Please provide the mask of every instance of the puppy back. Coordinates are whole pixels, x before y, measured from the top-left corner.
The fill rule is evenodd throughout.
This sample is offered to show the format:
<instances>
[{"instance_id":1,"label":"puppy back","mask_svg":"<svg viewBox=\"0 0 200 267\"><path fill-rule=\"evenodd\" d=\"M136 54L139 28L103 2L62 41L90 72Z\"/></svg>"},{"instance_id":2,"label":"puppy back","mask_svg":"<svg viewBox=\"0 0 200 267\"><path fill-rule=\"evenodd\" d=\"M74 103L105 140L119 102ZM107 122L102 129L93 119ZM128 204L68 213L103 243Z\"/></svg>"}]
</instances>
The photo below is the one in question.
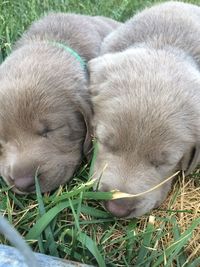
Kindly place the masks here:
<instances>
[{"instance_id":1,"label":"puppy back","mask_svg":"<svg viewBox=\"0 0 200 267\"><path fill-rule=\"evenodd\" d=\"M25 32L20 40L16 43L15 48L22 46L26 43L33 41L54 41L63 43L75 50L77 52L87 61L95 57L99 54L101 44L105 36L106 36L113 30L117 28L121 24L111 19L108 19L104 17L95 17L75 14L55 13L50 13L50 14L42 18L31 25L29 29Z\"/></svg>"},{"instance_id":2,"label":"puppy back","mask_svg":"<svg viewBox=\"0 0 200 267\"><path fill-rule=\"evenodd\" d=\"M117 52L122 51L133 46L147 46L151 48L160 49L171 46L180 49L189 54L195 59L198 64L200 64L200 7L189 4L177 2L168 2L148 8L136 15L105 38L101 50L101 55L110 52Z\"/></svg>"}]
</instances>

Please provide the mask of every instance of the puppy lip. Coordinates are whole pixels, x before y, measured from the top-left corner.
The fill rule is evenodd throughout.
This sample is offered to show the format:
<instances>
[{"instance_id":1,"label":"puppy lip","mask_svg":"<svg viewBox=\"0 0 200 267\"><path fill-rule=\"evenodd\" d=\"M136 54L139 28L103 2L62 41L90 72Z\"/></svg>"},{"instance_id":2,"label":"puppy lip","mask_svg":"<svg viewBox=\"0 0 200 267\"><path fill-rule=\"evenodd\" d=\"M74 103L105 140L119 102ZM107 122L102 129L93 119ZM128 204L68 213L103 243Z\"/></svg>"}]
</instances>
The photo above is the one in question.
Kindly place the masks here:
<instances>
[{"instance_id":1,"label":"puppy lip","mask_svg":"<svg viewBox=\"0 0 200 267\"><path fill-rule=\"evenodd\" d=\"M24 190L19 187L15 187L17 186L13 187L13 190L15 190L15 189L23 194L24 192L25 194L35 192L35 185L33 185L31 186L25 190Z\"/></svg>"},{"instance_id":2,"label":"puppy lip","mask_svg":"<svg viewBox=\"0 0 200 267\"><path fill-rule=\"evenodd\" d=\"M13 187L12 190L14 192L21 195L25 195L29 193L31 192L29 192L19 191L21 190L16 187Z\"/></svg>"},{"instance_id":3,"label":"puppy lip","mask_svg":"<svg viewBox=\"0 0 200 267\"><path fill-rule=\"evenodd\" d=\"M3 178L7 185L13 187L14 186L14 182L12 178L10 176L6 176L2 175Z\"/></svg>"},{"instance_id":4,"label":"puppy lip","mask_svg":"<svg viewBox=\"0 0 200 267\"><path fill-rule=\"evenodd\" d=\"M156 201L153 208L157 208L161 205L162 201Z\"/></svg>"},{"instance_id":5,"label":"puppy lip","mask_svg":"<svg viewBox=\"0 0 200 267\"><path fill-rule=\"evenodd\" d=\"M14 181L14 179L10 174L9 177L8 177L10 181Z\"/></svg>"},{"instance_id":6,"label":"puppy lip","mask_svg":"<svg viewBox=\"0 0 200 267\"><path fill-rule=\"evenodd\" d=\"M129 215L126 216L126 219L138 218L144 215L146 212L138 215L134 215L137 213L137 208L133 210L132 210Z\"/></svg>"}]
</instances>

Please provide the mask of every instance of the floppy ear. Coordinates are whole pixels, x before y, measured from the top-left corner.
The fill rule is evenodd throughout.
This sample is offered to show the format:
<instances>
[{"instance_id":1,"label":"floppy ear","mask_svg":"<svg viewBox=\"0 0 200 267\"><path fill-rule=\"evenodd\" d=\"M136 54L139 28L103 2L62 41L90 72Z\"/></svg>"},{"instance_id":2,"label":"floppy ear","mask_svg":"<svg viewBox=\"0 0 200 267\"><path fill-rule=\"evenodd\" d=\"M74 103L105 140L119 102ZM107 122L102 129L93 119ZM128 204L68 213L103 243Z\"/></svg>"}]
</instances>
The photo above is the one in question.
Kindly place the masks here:
<instances>
[{"instance_id":1,"label":"floppy ear","mask_svg":"<svg viewBox=\"0 0 200 267\"><path fill-rule=\"evenodd\" d=\"M96 85L98 86L106 77L105 78L105 73L104 69L106 68L106 63L104 59L104 57L97 57L97 58L90 60L88 63L89 76L90 82L90 90L92 85ZM93 94L93 90L91 93Z\"/></svg>"},{"instance_id":2,"label":"floppy ear","mask_svg":"<svg viewBox=\"0 0 200 267\"><path fill-rule=\"evenodd\" d=\"M88 64L89 75L90 85L90 93L92 96L98 94L98 90L100 93L102 89L101 84L103 84L108 78L110 71L113 67L114 64L112 59L114 55L110 54L105 54L107 55L100 56L96 58L89 61Z\"/></svg>"},{"instance_id":3,"label":"floppy ear","mask_svg":"<svg viewBox=\"0 0 200 267\"><path fill-rule=\"evenodd\" d=\"M90 159L90 157L92 149L92 132L93 134L91 122L92 116L87 114L83 112L82 114L85 122L86 128L86 134L85 139L83 145L83 151L84 155L88 158L86 159Z\"/></svg>"},{"instance_id":4,"label":"floppy ear","mask_svg":"<svg viewBox=\"0 0 200 267\"><path fill-rule=\"evenodd\" d=\"M198 143L192 150L192 151L183 157L182 164L182 170L184 170L186 175L190 174L197 166L199 164L200 160L200 143Z\"/></svg>"},{"instance_id":5,"label":"floppy ear","mask_svg":"<svg viewBox=\"0 0 200 267\"><path fill-rule=\"evenodd\" d=\"M84 95L81 100L80 98L77 104L79 112L82 114L85 124L86 128L86 132L85 139L83 145L83 153L89 161L92 148L92 126L91 122L93 114L93 111L91 102L89 99L89 95Z\"/></svg>"}]
</instances>

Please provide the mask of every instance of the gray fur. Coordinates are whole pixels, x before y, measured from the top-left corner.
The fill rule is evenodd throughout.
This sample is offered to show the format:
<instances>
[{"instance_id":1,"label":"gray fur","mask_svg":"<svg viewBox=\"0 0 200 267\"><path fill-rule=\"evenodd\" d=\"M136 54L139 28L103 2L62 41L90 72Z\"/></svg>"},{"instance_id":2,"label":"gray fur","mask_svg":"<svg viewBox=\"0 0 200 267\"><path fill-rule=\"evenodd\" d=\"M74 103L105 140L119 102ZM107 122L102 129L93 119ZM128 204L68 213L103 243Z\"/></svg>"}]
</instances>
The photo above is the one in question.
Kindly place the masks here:
<instances>
[{"instance_id":1,"label":"gray fur","mask_svg":"<svg viewBox=\"0 0 200 267\"><path fill-rule=\"evenodd\" d=\"M47 16L33 23L28 30L15 45L14 50L0 67L0 143L1 147L0 166L0 173L9 185L14 186L13 190L19 193L31 192L35 190L34 177L37 171L42 192L49 191L68 181L81 161L83 153L88 154L91 146L91 127L90 123L92 111L88 90L88 84L86 66L84 67L76 56L51 42L57 41L63 43L78 52L86 62L98 55L101 43L105 36L121 23L102 17L94 17L71 14L54 13Z\"/></svg>"},{"instance_id":2,"label":"gray fur","mask_svg":"<svg viewBox=\"0 0 200 267\"><path fill-rule=\"evenodd\" d=\"M93 123L95 135L99 141L99 151L95 167L96 174L95 178L98 180L100 176L99 190L108 191L116 189L131 194L137 194L145 191L155 186L178 170L183 170L188 173L194 170L199 161L200 129L200 24L200 8L193 5L176 2L167 2L142 11L109 35L102 44L102 53L109 53L105 55L90 61L89 65L91 81L90 87L94 109L94 116ZM161 204L170 189L171 181L151 192L135 199L121 199L113 201L109 201L105 204L108 210L116 216L123 217L133 217L140 216ZM101 175L103 169L107 163L107 166Z\"/></svg>"},{"instance_id":3,"label":"gray fur","mask_svg":"<svg viewBox=\"0 0 200 267\"><path fill-rule=\"evenodd\" d=\"M28 30L16 44L15 47L23 46L28 43L36 41L55 41L67 44L67 45L75 50L82 57L87 61L98 56L103 39L112 31L118 27L121 23L115 21L102 16L88 16L77 14L54 13L50 13L49 15L39 20L32 24Z\"/></svg>"}]
</instances>

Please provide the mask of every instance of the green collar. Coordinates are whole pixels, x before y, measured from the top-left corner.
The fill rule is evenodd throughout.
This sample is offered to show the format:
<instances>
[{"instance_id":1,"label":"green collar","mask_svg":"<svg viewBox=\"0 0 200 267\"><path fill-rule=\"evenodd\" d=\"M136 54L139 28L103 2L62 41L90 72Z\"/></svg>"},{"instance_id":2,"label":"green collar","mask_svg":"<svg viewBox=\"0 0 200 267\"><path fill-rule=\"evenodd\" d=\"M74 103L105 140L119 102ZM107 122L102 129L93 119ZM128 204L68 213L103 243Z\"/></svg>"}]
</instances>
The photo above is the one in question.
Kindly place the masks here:
<instances>
[{"instance_id":1,"label":"green collar","mask_svg":"<svg viewBox=\"0 0 200 267\"><path fill-rule=\"evenodd\" d=\"M86 63L85 61L76 51L62 43L54 41L49 41L49 43L57 47L62 48L66 51L68 52L76 58L76 60L78 60L79 61L81 65L84 70L86 69Z\"/></svg>"}]
</instances>

